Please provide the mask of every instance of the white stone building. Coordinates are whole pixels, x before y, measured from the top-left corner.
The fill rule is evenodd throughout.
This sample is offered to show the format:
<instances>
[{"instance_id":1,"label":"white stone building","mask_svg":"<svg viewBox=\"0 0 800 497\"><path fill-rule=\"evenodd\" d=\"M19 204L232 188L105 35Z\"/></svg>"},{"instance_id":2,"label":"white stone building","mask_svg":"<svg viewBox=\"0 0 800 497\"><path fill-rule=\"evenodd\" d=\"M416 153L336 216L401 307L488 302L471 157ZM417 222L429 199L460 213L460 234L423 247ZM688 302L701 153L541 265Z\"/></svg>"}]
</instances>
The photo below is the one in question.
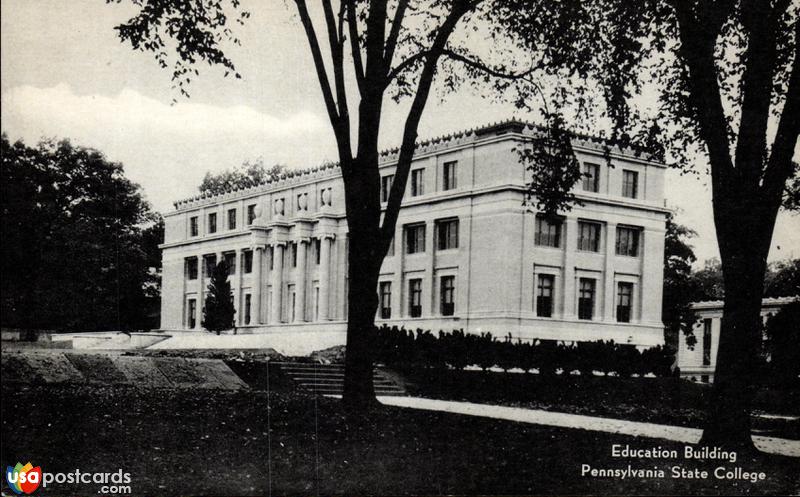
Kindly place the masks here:
<instances>
[{"instance_id":1,"label":"white stone building","mask_svg":"<svg viewBox=\"0 0 800 497\"><path fill-rule=\"evenodd\" d=\"M696 342L690 350L684 336L679 336L678 357L677 363L682 377L699 382L708 383L713 381L719 343L719 337L722 324L724 302L719 300L715 301L692 302L691 307L697 319L693 331ZM799 299L800 297L783 297L779 298L763 298L761 313L763 323L776 314L785 306Z\"/></svg>"},{"instance_id":2,"label":"white stone building","mask_svg":"<svg viewBox=\"0 0 800 497\"><path fill-rule=\"evenodd\" d=\"M576 206L558 222L550 222L523 205L528 174L517 153L534 128L524 123L509 121L419 143L392 244L381 270L377 322L436 330L489 331L498 336L571 340L608 339L645 346L663 343L661 311L665 218L663 165L631 151L612 150L609 168L598 140L576 139L574 147L584 170L592 175L575 187L582 205ZM333 165L296 173L281 180L215 196L202 196L176 202L176 209L165 215L166 233L163 248L162 329L199 329L210 264L225 257L230 264L239 333L313 332L334 334L343 343L347 315L347 238L343 186L338 167ZM397 149L380 154L382 199L386 199L397 158Z\"/></svg>"}]
</instances>

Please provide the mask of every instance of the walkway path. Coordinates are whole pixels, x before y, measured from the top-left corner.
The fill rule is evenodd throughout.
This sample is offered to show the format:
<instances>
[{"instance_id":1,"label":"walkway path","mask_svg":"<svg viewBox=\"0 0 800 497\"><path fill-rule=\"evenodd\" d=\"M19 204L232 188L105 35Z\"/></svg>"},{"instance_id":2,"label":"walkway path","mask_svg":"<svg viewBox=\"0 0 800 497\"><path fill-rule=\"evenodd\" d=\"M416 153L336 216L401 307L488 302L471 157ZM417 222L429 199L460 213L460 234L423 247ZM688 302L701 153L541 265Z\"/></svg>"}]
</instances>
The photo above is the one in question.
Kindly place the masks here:
<instances>
[{"instance_id":1,"label":"walkway path","mask_svg":"<svg viewBox=\"0 0 800 497\"><path fill-rule=\"evenodd\" d=\"M418 409L440 411L557 427L589 430L643 437L663 439L692 444L699 442L702 430L695 428L682 427L624 420L571 414L521 408L410 397L382 397L378 398L380 402L386 405ZM800 457L800 441L760 436L753 436L754 442L761 451L785 456Z\"/></svg>"}]
</instances>

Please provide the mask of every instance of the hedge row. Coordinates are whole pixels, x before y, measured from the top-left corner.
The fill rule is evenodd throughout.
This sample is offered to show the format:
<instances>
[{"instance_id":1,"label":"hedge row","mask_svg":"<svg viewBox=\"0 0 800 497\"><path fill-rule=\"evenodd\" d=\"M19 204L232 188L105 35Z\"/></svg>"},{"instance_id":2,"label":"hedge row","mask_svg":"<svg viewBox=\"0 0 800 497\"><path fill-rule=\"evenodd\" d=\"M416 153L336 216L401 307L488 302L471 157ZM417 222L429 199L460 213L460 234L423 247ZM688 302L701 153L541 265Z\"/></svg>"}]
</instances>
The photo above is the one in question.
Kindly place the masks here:
<instances>
[{"instance_id":1,"label":"hedge row","mask_svg":"<svg viewBox=\"0 0 800 497\"><path fill-rule=\"evenodd\" d=\"M669 349L659 346L640 351L635 346L604 341L566 343L553 340L515 341L509 336L499 340L490 333L468 334L461 330L450 332L439 331L438 335L419 329L414 332L403 328L383 326L377 329L378 362L398 368L446 368L463 369L468 366L477 366L485 370L496 366L506 371L516 368L529 372L535 369L541 374L552 375L561 370L562 374L574 371L586 374L597 372L625 377L635 374L642 375L651 373L660 376L670 376L675 353Z\"/></svg>"}]
</instances>

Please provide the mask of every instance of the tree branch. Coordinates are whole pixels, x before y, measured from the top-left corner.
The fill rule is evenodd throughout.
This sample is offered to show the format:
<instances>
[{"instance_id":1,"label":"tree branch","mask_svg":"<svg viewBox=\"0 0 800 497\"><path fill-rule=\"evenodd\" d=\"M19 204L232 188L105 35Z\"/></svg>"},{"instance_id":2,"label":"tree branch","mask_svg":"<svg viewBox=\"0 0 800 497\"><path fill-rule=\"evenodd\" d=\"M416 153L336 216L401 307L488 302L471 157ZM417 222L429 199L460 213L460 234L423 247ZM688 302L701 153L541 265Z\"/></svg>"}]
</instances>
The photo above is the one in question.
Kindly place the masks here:
<instances>
[{"instance_id":1,"label":"tree branch","mask_svg":"<svg viewBox=\"0 0 800 497\"><path fill-rule=\"evenodd\" d=\"M351 155L350 138L350 121L344 74L343 49L344 39L342 32L343 15L344 3L340 5L339 24L334 16L330 0L322 0L330 47L336 97L340 127L341 138L336 137L340 147L340 155L343 159ZM346 147L347 153L342 155L341 147ZM347 165L342 163L344 173L344 169Z\"/></svg>"},{"instance_id":2,"label":"tree branch","mask_svg":"<svg viewBox=\"0 0 800 497\"><path fill-rule=\"evenodd\" d=\"M461 18L477 5L480 1L457 0L437 33L422 70L416 93L407 117L395 172L394 178L381 227L381 235L382 251L386 251L393 236L415 149L419 123L430 92L437 65L440 57L444 51L449 38Z\"/></svg>"},{"instance_id":3,"label":"tree branch","mask_svg":"<svg viewBox=\"0 0 800 497\"><path fill-rule=\"evenodd\" d=\"M386 42L386 46L384 52L385 69L387 73L391 66L405 13L409 3L409 0L398 0L398 3L389 34Z\"/></svg>"},{"instance_id":4,"label":"tree branch","mask_svg":"<svg viewBox=\"0 0 800 497\"><path fill-rule=\"evenodd\" d=\"M522 72L506 72L499 68L493 68L486 64L476 59L472 59L449 49L444 49L440 51L441 55L483 72L491 76L502 79L515 80L521 80L525 79L538 70L542 69L545 66L541 62ZM431 54L431 50L425 50L417 53L403 60L395 67L390 72L387 78L387 82L389 82L417 62Z\"/></svg>"},{"instance_id":5,"label":"tree branch","mask_svg":"<svg viewBox=\"0 0 800 497\"><path fill-rule=\"evenodd\" d=\"M355 0L343 0L347 6L347 17L352 56L354 63L355 76L359 92L363 97L364 93L364 70L361 52L360 42L358 30L358 22L355 3Z\"/></svg>"}]
</instances>

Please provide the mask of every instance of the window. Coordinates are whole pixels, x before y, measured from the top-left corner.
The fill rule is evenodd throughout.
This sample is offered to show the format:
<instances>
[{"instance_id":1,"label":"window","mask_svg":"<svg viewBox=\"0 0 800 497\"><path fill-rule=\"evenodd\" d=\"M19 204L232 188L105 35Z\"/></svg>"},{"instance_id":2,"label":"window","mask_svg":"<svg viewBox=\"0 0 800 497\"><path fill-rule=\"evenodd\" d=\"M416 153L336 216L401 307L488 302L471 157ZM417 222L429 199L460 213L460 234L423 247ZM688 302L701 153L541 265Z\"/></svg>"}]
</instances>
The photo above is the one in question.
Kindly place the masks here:
<instances>
[{"instance_id":1,"label":"window","mask_svg":"<svg viewBox=\"0 0 800 497\"><path fill-rule=\"evenodd\" d=\"M316 265L320 265L321 259L321 239L317 238L315 240L314 238L315 254L315 263Z\"/></svg>"},{"instance_id":2,"label":"window","mask_svg":"<svg viewBox=\"0 0 800 497\"><path fill-rule=\"evenodd\" d=\"M617 306L616 310L618 322L629 323L631 320L632 298L633 294L633 284L628 282L618 282L617 299Z\"/></svg>"},{"instance_id":3,"label":"window","mask_svg":"<svg viewBox=\"0 0 800 497\"><path fill-rule=\"evenodd\" d=\"M424 169L416 169L411 171L411 197L420 196L424 194L424 186L423 179Z\"/></svg>"},{"instance_id":4,"label":"window","mask_svg":"<svg viewBox=\"0 0 800 497\"><path fill-rule=\"evenodd\" d=\"M636 257L638 256L640 230L638 228L624 227L617 227L616 254L617 255Z\"/></svg>"},{"instance_id":5,"label":"window","mask_svg":"<svg viewBox=\"0 0 800 497\"><path fill-rule=\"evenodd\" d=\"M381 177L381 202L388 202L389 197L391 189L393 182L394 175L388 175Z\"/></svg>"},{"instance_id":6,"label":"window","mask_svg":"<svg viewBox=\"0 0 800 497\"><path fill-rule=\"evenodd\" d=\"M196 280L198 277L198 262L197 258L185 258L186 270L186 275L189 280Z\"/></svg>"},{"instance_id":7,"label":"window","mask_svg":"<svg viewBox=\"0 0 800 497\"><path fill-rule=\"evenodd\" d=\"M298 253L298 247L296 242L291 242L290 244L291 258L291 263L292 267L297 267Z\"/></svg>"},{"instance_id":8,"label":"window","mask_svg":"<svg viewBox=\"0 0 800 497\"><path fill-rule=\"evenodd\" d=\"M217 264L216 255L208 255L204 257L205 261L205 276L210 278Z\"/></svg>"},{"instance_id":9,"label":"window","mask_svg":"<svg viewBox=\"0 0 800 497\"><path fill-rule=\"evenodd\" d=\"M453 161L449 162L445 162L443 166L443 178L442 189L446 191L447 190L452 190L457 188L457 161Z\"/></svg>"},{"instance_id":10,"label":"window","mask_svg":"<svg viewBox=\"0 0 800 497\"><path fill-rule=\"evenodd\" d=\"M236 215L236 209L228 209L227 214L228 230L232 230L236 229L236 220L237 222Z\"/></svg>"},{"instance_id":11,"label":"window","mask_svg":"<svg viewBox=\"0 0 800 497\"><path fill-rule=\"evenodd\" d=\"M634 171L627 170L623 170L622 175L623 173L622 196L624 197L636 199L637 198L638 188L638 172Z\"/></svg>"},{"instance_id":12,"label":"window","mask_svg":"<svg viewBox=\"0 0 800 497\"><path fill-rule=\"evenodd\" d=\"M252 204L247 206L247 225L252 225L256 217L256 211L255 213L256 204Z\"/></svg>"},{"instance_id":13,"label":"window","mask_svg":"<svg viewBox=\"0 0 800 497\"><path fill-rule=\"evenodd\" d=\"M296 286L290 283L287 287L287 291L289 298L289 321L293 323L296 319L297 302L296 301Z\"/></svg>"},{"instance_id":14,"label":"window","mask_svg":"<svg viewBox=\"0 0 800 497\"><path fill-rule=\"evenodd\" d=\"M214 234L217 230L217 214L215 213L209 213L208 216L208 233Z\"/></svg>"},{"instance_id":15,"label":"window","mask_svg":"<svg viewBox=\"0 0 800 497\"><path fill-rule=\"evenodd\" d=\"M233 275L236 271L237 260L236 262L236 253L227 253L222 256L228 270L228 275Z\"/></svg>"},{"instance_id":16,"label":"window","mask_svg":"<svg viewBox=\"0 0 800 497\"><path fill-rule=\"evenodd\" d=\"M422 300L422 279L411 279L409 282L409 315L413 318L422 316L422 308L421 304Z\"/></svg>"},{"instance_id":17,"label":"window","mask_svg":"<svg viewBox=\"0 0 800 497\"><path fill-rule=\"evenodd\" d=\"M598 252L599 250L601 225L597 223L579 221L578 226L578 250Z\"/></svg>"},{"instance_id":18,"label":"window","mask_svg":"<svg viewBox=\"0 0 800 497\"><path fill-rule=\"evenodd\" d=\"M194 237L198 236L199 232L198 223L198 216L194 216L190 218L190 237Z\"/></svg>"},{"instance_id":19,"label":"window","mask_svg":"<svg viewBox=\"0 0 800 497\"><path fill-rule=\"evenodd\" d=\"M244 317L244 324L246 325L250 324L251 320L251 294L247 293L249 294L245 294Z\"/></svg>"},{"instance_id":20,"label":"window","mask_svg":"<svg viewBox=\"0 0 800 497\"><path fill-rule=\"evenodd\" d=\"M405 227L406 235L406 245L407 249L405 253L410 254L425 252L425 234L426 228L425 224L417 224L415 225L410 225Z\"/></svg>"},{"instance_id":21,"label":"window","mask_svg":"<svg viewBox=\"0 0 800 497\"><path fill-rule=\"evenodd\" d=\"M703 320L703 349L702 366L711 366L711 357L712 335L712 319L707 318Z\"/></svg>"},{"instance_id":22,"label":"window","mask_svg":"<svg viewBox=\"0 0 800 497\"><path fill-rule=\"evenodd\" d=\"M551 219L544 216L537 216L536 221L535 244L539 246L553 247L557 248L560 247L561 220L557 219Z\"/></svg>"},{"instance_id":23,"label":"window","mask_svg":"<svg viewBox=\"0 0 800 497\"><path fill-rule=\"evenodd\" d=\"M583 165L583 190L589 192L599 192L599 166L595 164L587 164L589 163Z\"/></svg>"},{"instance_id":24,"label":"window","mask_svg":"<svg viewBox=\"0 0 800 497\"><path fill-rule=\"evenodd\" d=\"M440 312L442 316L450 316L454 315L454 300L455 280L455 276L442 276L440 282Z\"/></svg>"},{"instance_id":25,"label":"window","mask_svg":"<svg viewBox=\"0 0 800 497\"><path fill-rule=\"evenodd\" d=\"M553 304L554 275L540 274L537 279L536 308L536 314L540 317L552 317Z\"/></svg>"},{"instance_id":26,"label":"window","mask_svg":"<svg viewBox=\"0 0 800 497\"><path fill-rule=\"evenodd\" d=\"M196 327L197 311L197 301L194 299L188 299L187 314L187 322L188 328L192 329Z\"/></svg>"},{"instance_id":27,"label":"window","mask_svg":"<svg viewBox=\"0 0 800 497\"><path fill-rule=\"evenodd\" d=\"M440 250L456 249L459 245L459 223L458 219L452 219L448 220L441 220L436 222L437 234L438 238L437 245L437 249Z\"/></svg>"},{"instance_id":28,"label":"window","mask_svg":"<svg viewBox=\"0 0 800 497\"><path fill-rule=\"evenodd\" d=\"M246 274L252 273L253 259L253 250L246 250L243 253L244 262L243 260L243 272Z\"/></svg>"},{"instance_id":29,"label":"window","mask_svg":"<svg viewBox=\"0 0 800 497\"><path fill-rule=\"evenodd\" d=\"M391 282L381 282L379 286L380 306L380 315L381 319L391 319Z\"/></svg>"},{"instance_id":30,"label":"window","mask_svg":"<svg viewBox=\"0 0 800 497\"><path fill-rule=\"evenodd\" d=\"M386 256L389 257L394 256L395 249L394 245L395 245L394 237L393 236L389 243Z\"/></svg>"},{"instance_id":31,"label":"window","mask_svg":"<svg viewBox=\"0 0 800 497\"><path fill-rule=\"evenodd\" d=\"M578 315L578 318L584 320L590 320L593 318L593 314L596 280L589 278L580 278L579 283Z\"/></svg>"}]
</instances>

